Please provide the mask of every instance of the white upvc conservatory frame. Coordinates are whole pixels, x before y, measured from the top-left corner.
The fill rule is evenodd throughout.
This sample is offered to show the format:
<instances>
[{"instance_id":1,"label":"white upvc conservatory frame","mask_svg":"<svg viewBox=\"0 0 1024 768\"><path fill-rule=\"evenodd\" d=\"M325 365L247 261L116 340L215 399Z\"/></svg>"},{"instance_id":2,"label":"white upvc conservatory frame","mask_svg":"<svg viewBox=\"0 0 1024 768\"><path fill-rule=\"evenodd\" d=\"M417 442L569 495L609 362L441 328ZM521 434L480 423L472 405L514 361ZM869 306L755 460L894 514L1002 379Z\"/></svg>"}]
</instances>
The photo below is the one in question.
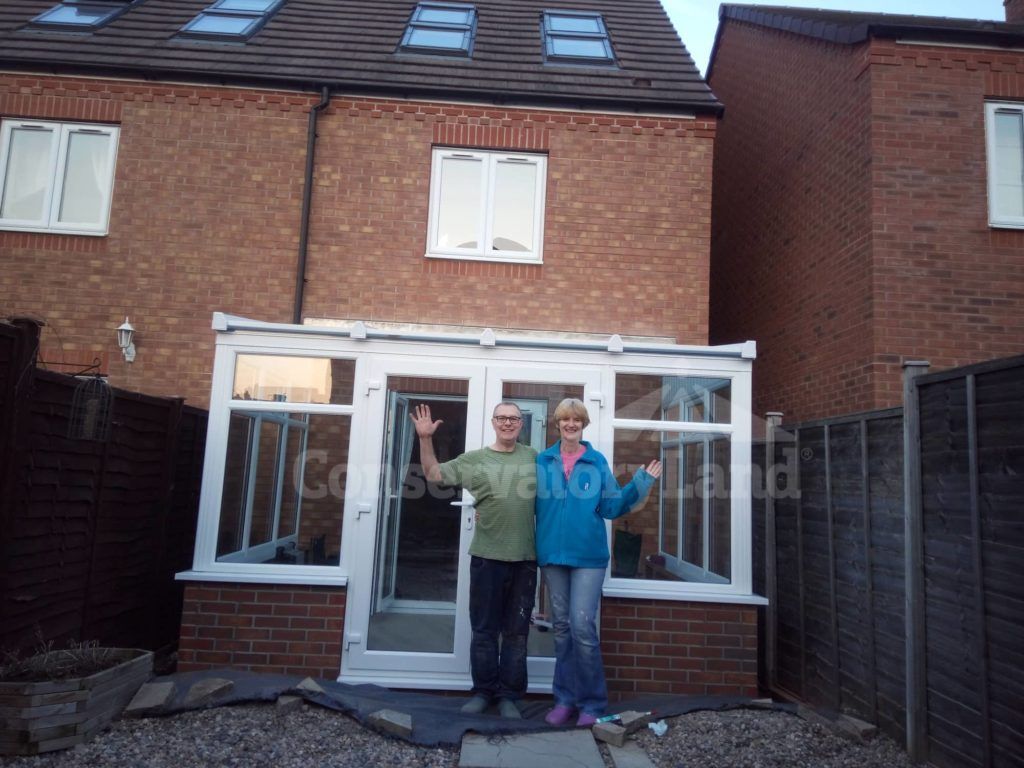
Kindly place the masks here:
<instances>
[{"instance_id":1,"label":"white upvc conservatory frame","mask_svg":"<svg viewBox=\"0 0 1024 768\"><path fill-rule=\"evenodd\" d=\"M216 544L230 410L265 411L350 416L350 446L359 446L379 424L369 424L359 405L362 390L380 383L367 381L370 359L379 355L443 364L447 360L505 369L518 366L532 371L580 366L600 371L601 391L596 406L604 409L598 434L587 436L614 464L613 449L616 429L727 433L730 438L732 575L728 584L661 581L607 577L604 590L605 596L761 605L767 601L752 592L750 464L751 434L751 366L757 350L753 341L715 347L625 342L617 335L600 341L536 334L452 333L376 330L358 321L348 326L305 326L261 322L215 312L216 351L201 502L193 569L177 575L180 580L347 586L358 517L365 513L352 487L346 487L339 565L258 564L217 562ZM257 354L355 359L355 403L335 405L231 400L236 355ZM615 373L728 378L732 381L732 418L729 424L615 419Z\"/></svg>"}]
</instances>

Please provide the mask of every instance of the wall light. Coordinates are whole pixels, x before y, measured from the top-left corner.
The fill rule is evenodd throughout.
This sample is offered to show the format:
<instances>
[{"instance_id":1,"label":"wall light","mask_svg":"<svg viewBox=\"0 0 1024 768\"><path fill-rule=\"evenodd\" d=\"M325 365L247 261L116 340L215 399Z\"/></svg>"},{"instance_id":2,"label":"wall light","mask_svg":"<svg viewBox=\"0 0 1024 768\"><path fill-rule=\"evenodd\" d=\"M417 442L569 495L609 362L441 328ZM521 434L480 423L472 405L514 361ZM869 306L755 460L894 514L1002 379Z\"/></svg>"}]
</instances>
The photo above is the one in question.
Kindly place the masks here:
<instances>
[{"instance_id":1,"label":"wall light","mask_svg":"<svg viewBox=\"0 0 1024 768\"><path fill-rule=\"evenodd\" d=\"M130 324L126 315L125 321L116 330L118 347L121 349L126 362L130 363L134 361L136 354L135 347L133 341L135 331L134 327Z\"/></svg>"}]
</instances>

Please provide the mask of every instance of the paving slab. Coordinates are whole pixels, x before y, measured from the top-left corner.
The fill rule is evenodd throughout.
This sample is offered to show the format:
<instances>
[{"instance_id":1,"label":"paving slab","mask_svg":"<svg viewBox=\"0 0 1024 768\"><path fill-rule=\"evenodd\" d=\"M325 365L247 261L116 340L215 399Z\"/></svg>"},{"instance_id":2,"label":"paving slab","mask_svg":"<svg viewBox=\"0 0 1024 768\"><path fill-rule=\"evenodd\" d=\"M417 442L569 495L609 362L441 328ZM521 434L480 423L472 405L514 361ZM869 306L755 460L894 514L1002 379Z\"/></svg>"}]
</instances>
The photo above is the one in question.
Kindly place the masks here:
<instances>
[{"instance_id":1,"label":"paving slab","mask_svg":"<svg viewBox=\"0 0 1024 768\"><path fill-rule=\"evenodd\" d=\"M199 707L207 704L230 693L234 686L234 682L228 679L215 677L209 677L195 682L189 689L184 702L185 707Z\"/></svg>"},{"instance_id":2,"label":"paving slab","mask_svg":"<svg viewBox=\"0 0 1024 768\"><path fill-rule=\"evenodd\" d=\"M126 717L133 717L158 711L165 707L172 699L176 690L174 682L147 683L142 686L122 714Z\"/></svg>"},{"instance_id":3,"label":"paving slab","mask_svg":"<svg viewBox=\"0 0 1024 768\"><path fill-rule=\"evenodd\" d=\"M651 760L643 748L635 742L627 741L623 746L619 747L608 745L608 749L615 768L657 768Z\"/></svg>"},{"instance_id":4,"label":"paving slab","mask_svg":"<svg viewBox=\"0 0 1024 768\"><path fill-rule=\"evenodd\" d=\"M459 763L460 768L605 768L605 764L589 728L573 730L541 732L524 734L496 735L467 734L463 739Z\"/></svg>"}]
</instances>

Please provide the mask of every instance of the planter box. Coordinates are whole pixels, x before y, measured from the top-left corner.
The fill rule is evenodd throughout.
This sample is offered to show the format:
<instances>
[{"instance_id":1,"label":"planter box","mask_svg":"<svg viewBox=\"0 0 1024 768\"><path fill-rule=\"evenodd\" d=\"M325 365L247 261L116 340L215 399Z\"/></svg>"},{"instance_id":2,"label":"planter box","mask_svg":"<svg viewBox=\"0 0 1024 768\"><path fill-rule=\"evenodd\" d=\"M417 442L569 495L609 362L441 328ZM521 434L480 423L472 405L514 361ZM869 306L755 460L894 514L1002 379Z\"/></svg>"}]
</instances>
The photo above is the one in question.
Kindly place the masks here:
<instances>
[{"instance_id":1,"label":"planter box","mask_svg":"<svg viewBox=\"0 0 1024 768\"><path fill-rule=\"evenodd\" d=\"M123 660L115 666L85 677L42 682L0 682L0 754L31 755L71 747L86 740L105 727L119 715L141 686L153 673L153 652L131 649L115 652Z\"/></svg>"}]
</instances>

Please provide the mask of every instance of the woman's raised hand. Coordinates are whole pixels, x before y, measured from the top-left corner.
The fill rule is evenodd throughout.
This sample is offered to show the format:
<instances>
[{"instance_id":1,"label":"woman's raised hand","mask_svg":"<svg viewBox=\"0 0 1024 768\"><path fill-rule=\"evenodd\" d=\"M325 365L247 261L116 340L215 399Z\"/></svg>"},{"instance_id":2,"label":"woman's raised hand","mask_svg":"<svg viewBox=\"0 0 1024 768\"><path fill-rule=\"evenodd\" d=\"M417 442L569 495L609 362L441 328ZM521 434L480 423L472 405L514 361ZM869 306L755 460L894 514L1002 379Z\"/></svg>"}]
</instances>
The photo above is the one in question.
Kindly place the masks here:
<instances>
[{"instance_id":1,"label":"woman's raised hand","mask_svg":"<svg viewBox=\"0 0 1024 768\"><path fill-rule=\"evenodd\" d=\"M652 460L645 468L646 472L656 479L660 477L662 473L662 462L659 460Z\"/></svg>"}]
</instances>

